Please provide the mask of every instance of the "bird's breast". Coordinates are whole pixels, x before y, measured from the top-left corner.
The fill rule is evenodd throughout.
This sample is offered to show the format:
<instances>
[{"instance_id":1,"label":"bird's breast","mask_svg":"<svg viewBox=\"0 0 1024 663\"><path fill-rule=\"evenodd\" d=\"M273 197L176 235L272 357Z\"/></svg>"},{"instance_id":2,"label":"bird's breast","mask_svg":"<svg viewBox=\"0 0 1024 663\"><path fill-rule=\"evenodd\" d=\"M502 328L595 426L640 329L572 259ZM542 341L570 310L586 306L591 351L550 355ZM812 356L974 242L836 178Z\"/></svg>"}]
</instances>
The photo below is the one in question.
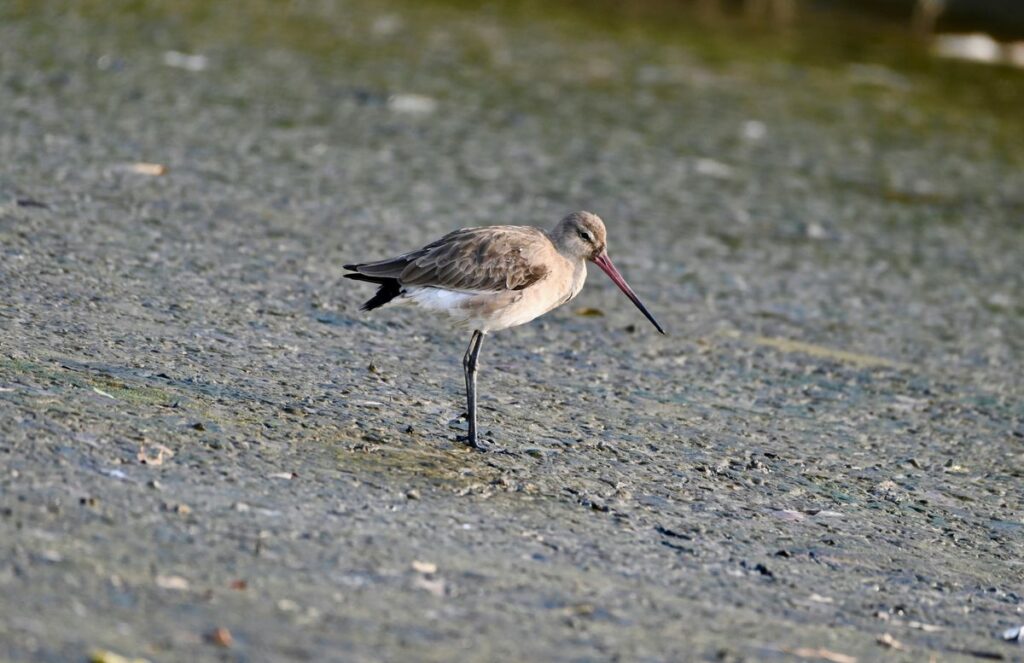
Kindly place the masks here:
<instances>
[{"instance_id":1,"label":"bird's breast","mask_svg":"<svg viewBox=\"0 0 1024 663\"><path fill-rule=\"evenodd\" d=\"M577 296L582 289L587 276L586 261L579 261L574 270L571 288L571 293L566 301L570 300Z\"/></svg>"}]
</instances>

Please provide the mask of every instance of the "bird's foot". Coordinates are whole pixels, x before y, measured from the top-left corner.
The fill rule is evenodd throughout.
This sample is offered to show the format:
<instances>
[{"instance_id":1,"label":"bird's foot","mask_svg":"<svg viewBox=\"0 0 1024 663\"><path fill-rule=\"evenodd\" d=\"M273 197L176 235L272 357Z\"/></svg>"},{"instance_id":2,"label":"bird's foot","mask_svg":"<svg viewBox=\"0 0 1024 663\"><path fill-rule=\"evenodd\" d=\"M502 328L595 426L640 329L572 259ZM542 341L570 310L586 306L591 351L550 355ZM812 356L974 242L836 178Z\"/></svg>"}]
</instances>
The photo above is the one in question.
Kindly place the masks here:
<instances>
[{"instance_id":1,"label":"bird's foot","mask_svg":"<svg viewBox=\"0 0 1024 663\"><path fill-rule=\"evenodd\" d=\"M462 436L457 436L456 440L464 443L473 450L484 453L488 453L507 454L512 455L510 451L501 447L496 446L493 444L485 444L482 436L473 436L466 435ZM486 441L493 443L493 437Z\"/></svg>"},{"instance_id":2,"label":"bird's foot","mask_svg":"<svg viewBox=\"0 0 1024 663\"><path fill-rule=\"evenodd\" d=\"M481 443L480 439L475 435L461 435L456 437L457 441L463 442L469 447L475 450L483 452L488 450L487 446Z\"/></svg>"}]
</instances>

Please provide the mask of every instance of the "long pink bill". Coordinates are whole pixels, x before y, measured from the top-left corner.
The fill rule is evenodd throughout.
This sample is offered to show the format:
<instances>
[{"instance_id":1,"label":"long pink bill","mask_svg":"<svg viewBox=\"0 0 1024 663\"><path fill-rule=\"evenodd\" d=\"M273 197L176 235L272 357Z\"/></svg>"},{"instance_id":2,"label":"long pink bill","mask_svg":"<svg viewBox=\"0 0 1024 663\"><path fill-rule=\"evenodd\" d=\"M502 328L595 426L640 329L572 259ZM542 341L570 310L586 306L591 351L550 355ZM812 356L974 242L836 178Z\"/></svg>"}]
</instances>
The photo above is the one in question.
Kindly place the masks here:
<instances>
[{"instance_id":1,"label":"long pink bill","mask_svg":"<svg viewBox=\"0 0 1024 663\"><path fill-rule=\"evenodd\" d=\"M605 252L593 259L593 260L611 279L619 288L637 307L654 326L663 336L665 332L631 288Z\"/></svg>"}]
</instances>

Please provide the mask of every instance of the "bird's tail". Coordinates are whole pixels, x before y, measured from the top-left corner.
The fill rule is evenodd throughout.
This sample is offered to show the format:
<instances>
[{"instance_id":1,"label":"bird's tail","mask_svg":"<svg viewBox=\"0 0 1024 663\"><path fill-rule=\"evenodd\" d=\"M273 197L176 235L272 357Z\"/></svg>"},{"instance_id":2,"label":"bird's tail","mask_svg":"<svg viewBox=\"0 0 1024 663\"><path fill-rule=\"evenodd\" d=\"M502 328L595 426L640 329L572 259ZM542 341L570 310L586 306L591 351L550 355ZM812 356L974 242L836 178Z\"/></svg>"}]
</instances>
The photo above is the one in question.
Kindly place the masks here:
<instances>
[{"instance_id":1,"label":"bird's tail","mask_svg":"<svg viewBox=\"0 0 1024 663\"><path fill-rule=\"evenodd\" d=\"M353 273L344 274L345 278L377 284L379 287L375 295L361 306L360 310L369 311L376 309L388 303L402 294L402 286L396 278L377 276L371 276L354 271ZM361 266L358 265L344 265L345 269L356 270Z\"/></svg>"}]
</instances>

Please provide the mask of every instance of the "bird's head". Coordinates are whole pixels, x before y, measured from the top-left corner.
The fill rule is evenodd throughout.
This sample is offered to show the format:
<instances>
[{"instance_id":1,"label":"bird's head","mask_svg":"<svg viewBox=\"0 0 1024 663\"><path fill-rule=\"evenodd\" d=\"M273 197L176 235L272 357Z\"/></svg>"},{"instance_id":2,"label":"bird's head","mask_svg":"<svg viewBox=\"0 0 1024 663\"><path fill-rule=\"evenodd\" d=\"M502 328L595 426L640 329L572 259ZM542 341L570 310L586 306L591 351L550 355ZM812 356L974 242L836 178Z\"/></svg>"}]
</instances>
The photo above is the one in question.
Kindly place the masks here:
<instances>
[{"instance_id":1,"label":"bird's head","mask_svg":"<svg viewBox=\"0 0 1024 663\"><path fill-rule=\"evenodd\" d=\"M550 235L559 253L571 259L592 261L602 269L655 327L661 334L666 333L624 279L609 257L607 251L606 231L603 221L595 214L584 211L571 213L562 219Z\"/></svg>"},{"instance_id":2,"label":"bird's head","mask_svg":"<svg viewBox=\"0 0 1024 663\"><path fill-rule=\"evenodd\" d=\"M592 213L584 211L578 211L570 214L561 220L552 234L559 251L568 257L580 260L593 260L600 255L606 252L606 233L604 224L598 216Z\"/></svg>"}]
</instances>

